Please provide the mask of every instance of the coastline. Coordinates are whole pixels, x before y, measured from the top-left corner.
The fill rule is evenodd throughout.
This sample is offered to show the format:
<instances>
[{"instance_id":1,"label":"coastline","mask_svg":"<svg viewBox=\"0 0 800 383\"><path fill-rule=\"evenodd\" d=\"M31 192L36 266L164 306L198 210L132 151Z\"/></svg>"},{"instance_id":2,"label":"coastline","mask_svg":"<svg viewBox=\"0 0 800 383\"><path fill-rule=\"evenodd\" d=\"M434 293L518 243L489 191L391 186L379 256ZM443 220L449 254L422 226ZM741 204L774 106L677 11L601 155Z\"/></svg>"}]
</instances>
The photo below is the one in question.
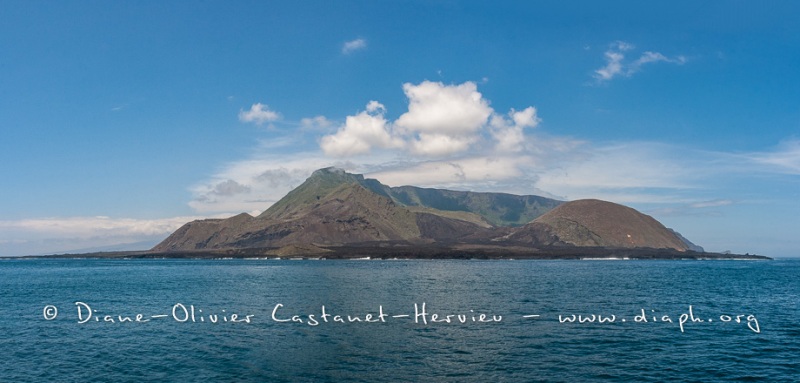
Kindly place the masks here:
<instances>
[{"instance_id":1,"label":"coastline","mask_svg":"<svg viewBox=\"0 0 800 383\"><path fill-rule=\"evenodd\" d=\"M163 252L147 250L141 251L124 251L9 257L0 257L2 259L54 259L77 258L108 259L146 259L150 258L187 259L296 259L353 260L364 259L379 260L402 259L511 260L678 260L773 260L773 258L759 255L743 254L730 254L689 251L680 251L672 249L589 247L569 246L547 247L532 247L464 244L428 244L424 245L383 243L330 246L309 245L278 248L201 249L196 250Z\"/></svg>"}]
</instances>

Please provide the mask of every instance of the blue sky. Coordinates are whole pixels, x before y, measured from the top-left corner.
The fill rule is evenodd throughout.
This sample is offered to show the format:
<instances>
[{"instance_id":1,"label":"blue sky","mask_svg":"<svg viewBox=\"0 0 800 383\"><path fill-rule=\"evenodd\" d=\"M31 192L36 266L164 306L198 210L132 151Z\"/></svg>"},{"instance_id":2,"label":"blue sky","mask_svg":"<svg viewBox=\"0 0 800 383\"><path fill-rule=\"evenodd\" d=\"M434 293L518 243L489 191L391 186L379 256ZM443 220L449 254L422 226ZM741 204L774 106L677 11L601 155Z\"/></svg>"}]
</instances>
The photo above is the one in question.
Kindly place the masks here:
<instances>
[{"instance_id":1,"label":"blue sky","mask_svg":"<svg viewBox=\"0 0 800 383\"><path fill-rule=\"evenodd\" d=\"M305 1L280 2L207 1L201 2L5 1L0 16L0 169L5 185L0 190L0 255L38 254L134 243L130 248L156 242L190 219L262 211L318 168L334 165L378 179L385 183L544 195L565 199L598 198L626 204L651 215L708 250L783 256L800 256L800 22L800 5L792 1L641 2Z\"/></svg>"}]
</instances>

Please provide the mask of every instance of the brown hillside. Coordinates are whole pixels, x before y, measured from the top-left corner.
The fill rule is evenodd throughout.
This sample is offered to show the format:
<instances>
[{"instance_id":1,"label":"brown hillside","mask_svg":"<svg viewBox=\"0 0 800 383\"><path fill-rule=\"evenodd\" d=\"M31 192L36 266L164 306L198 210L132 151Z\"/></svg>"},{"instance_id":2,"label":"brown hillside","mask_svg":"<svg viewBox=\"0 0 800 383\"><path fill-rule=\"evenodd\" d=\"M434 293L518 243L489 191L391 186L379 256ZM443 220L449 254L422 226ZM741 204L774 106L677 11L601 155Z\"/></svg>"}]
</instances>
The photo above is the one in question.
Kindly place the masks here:
<instances>
[{"instance_id":1,"label":"brown hillside","mask_svg":"<svg viewBox=\"0 0 800 383\"><path fill-rule=\"evenodd\" d=\"M303 208L300 213L287 214L290 218L275 220L257 219L234 241L229 244L235 247L249 247L282 246L292 244L324 244L329 245L356 242L364 242L394 240L412 240L420 238L420 232L415 222L415 214L401 207L396 206L390 199L372 192L357 184L343 184L315 203Z\"/></svg>"},{"instance_id":2,"label":"brown hillside","mask_svg":"<svg viewBox=\"0 0 800 383\"><path fill-rule=\"evenodd\" d=\"M528 231L539 233L544 230L564 243L581 246L622 247L629 248L638 247L661 248L670 248L682 251L688 250L688 246L670 230L653 218L626 206L600 200L588 199L574 201L562 204L538 218L515 234L511 238L522 236Z\"/></svg>"}]
</instances>

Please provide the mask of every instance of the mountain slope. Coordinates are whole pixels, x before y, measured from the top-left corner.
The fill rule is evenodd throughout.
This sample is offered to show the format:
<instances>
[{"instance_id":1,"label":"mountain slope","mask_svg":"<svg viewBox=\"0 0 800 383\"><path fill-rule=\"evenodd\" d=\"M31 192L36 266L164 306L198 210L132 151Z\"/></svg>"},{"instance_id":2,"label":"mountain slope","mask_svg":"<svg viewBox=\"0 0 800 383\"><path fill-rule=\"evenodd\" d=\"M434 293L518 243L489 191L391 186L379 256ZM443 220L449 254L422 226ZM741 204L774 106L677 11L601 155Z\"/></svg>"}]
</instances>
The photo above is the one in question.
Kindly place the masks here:
<instances>
[{"instance_id":1,"label":"mountain slope","mask_svg":"<svg viewBox=\"0 0 800 383\"><path fill-rule=\"evenodd\" d=\"M629 207L609 202L591 199L587 199L564 203L541 216L528 225L507 236L508 240L523 241L532 238L550 238L553 243L559 242L576 246L588 246L634 248L638 247L667 248L683 251L689 250L689 246L671 230L665 227L656 220Z\"/></svg>"},{"instance_id":2,"label":"mountain slope","mask_svg":"<svg viewBox=\"0 0 800 383\"><path fill-rule=\"evenodd\" d=\"M262 213L257 218L261 219L280 220L290 220L308 212L320 203L318 202L344 185L362 185L365 181L363 175L351 174L337 168L326 168L314 171L310 177L302 184L293 190Z\"/></svg>"},{"instance_id":3,"label":"mountain slope","mask_svg":"<svg viewBox=\"0 0 800 383\"><path fill-rule=\"evenodd\" d=\"M416 214L395 205L389 198L374 193L359 184L344 184L328 190L318 200L316 195L298 205L286 204L280 210L268 211L276 217L270 220L270 215L261 215L249 225L248 229L230 244L234 247L280 246L299 243L309 243L330 245L354 242L385 241L389 240L412 241L422 238L416 223Z\"/></svg>"},{"instance_id":4,"label":"mountain slope","mask_svg":"<svg viewBox=\"0 0 800 383\"><path fill-rule=\"evenodd\" d=\"M194 250L223 247L228 243L235 240L239 235L242 228L247 226L255 218L245 213L243 213L227 219L209 219L193 221L183 225L164 240L151 249L157 251Z\"/></svg>"}]
</instances>

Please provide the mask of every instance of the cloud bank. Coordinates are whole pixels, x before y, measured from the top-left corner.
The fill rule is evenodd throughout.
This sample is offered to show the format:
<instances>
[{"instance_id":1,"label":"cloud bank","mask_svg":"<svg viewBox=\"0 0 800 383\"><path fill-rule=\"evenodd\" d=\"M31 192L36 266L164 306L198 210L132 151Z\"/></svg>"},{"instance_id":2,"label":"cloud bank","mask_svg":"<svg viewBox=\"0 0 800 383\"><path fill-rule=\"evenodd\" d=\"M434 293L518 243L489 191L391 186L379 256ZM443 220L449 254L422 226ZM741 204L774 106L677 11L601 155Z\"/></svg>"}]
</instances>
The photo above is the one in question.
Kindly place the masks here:
<instances>
[{"instance_id":1,"label":"cloud bank","mask_svg":"<svg viewBox=\"0 0 800 383\"><path fill-rule=\"evenodd\" d=\"M107 246L116 246L113 250L145 250L166 237L185 223L203 217L197 216L186 216L155 219L114 218L102 216L93 217L61 217L0 221L0 256L30 255L72 251L90 251ZM230 216L229 215L213 215L217 218ZM128 246L118 247L121 243Z\"/></svg>"}]
</instances>

